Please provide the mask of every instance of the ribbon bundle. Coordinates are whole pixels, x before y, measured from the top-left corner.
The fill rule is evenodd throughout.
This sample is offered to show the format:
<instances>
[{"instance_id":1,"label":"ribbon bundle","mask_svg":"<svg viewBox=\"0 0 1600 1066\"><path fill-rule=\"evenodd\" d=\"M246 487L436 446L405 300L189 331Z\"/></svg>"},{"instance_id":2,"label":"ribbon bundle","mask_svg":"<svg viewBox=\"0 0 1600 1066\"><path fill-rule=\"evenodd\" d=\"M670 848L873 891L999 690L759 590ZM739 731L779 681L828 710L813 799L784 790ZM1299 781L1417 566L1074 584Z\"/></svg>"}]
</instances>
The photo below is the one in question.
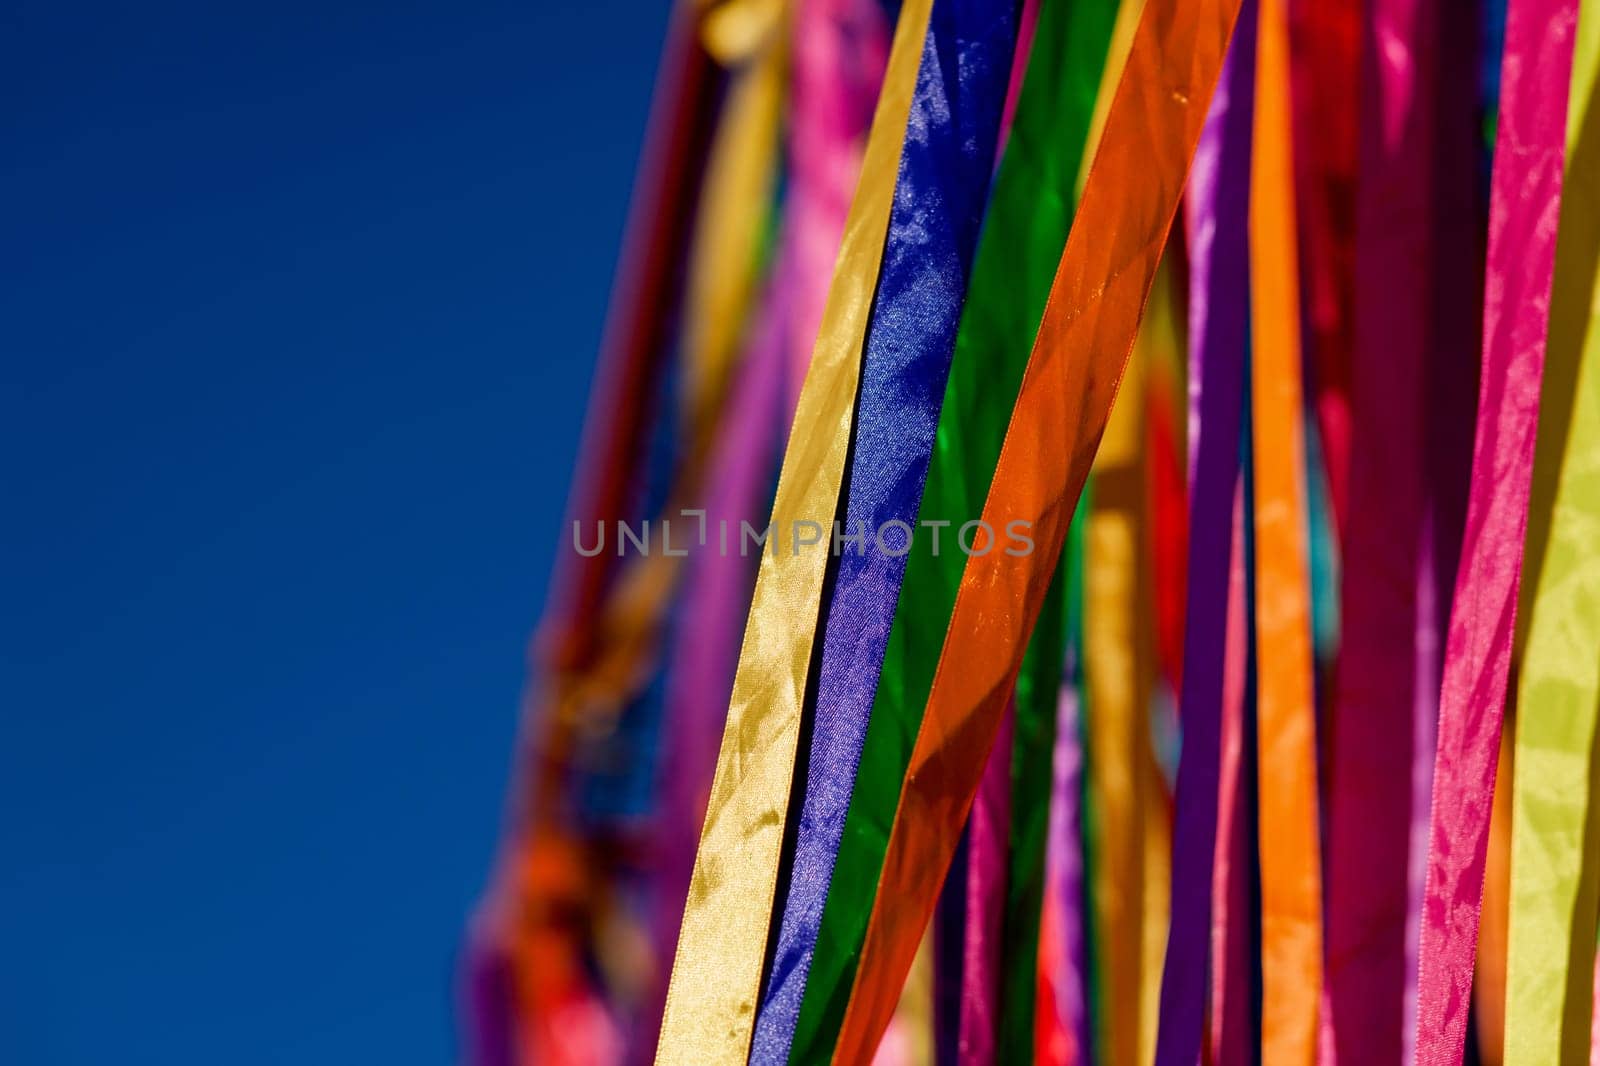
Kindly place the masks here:
<instances>
[{"instance_id":1,"label":"ribbon bundle","mask_svg":"<svg viewBox=\"0 0 1600 1066\"><path fill-rule=\"evenodd\" d=\"M675 10L551 597L539 634L504 850L469 936L464 993L474 1063L1194 1063L1575 1062L1600 1054L1596 933L1600 896L1600 98L1600 0L683 0Z\"/></svg>"}]
</instances>

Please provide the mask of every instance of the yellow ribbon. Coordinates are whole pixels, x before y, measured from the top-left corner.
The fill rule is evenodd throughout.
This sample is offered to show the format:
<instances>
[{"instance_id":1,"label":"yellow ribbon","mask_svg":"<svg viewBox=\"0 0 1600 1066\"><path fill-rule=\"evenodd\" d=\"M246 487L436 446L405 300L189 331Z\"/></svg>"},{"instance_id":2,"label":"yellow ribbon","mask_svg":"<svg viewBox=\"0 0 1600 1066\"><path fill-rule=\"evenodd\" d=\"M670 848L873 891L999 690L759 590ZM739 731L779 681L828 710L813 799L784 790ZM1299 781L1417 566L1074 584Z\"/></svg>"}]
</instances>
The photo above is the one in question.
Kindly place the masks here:
<instances>
[{"instance_id":1,"label":"yellow ribbon","mask_svg":"<svg viewBox=\"0 0 1600 1066\"><path fill-rule=\"evenodd\" d=\"M1098 1034L1106 1062L1134 1061L1139 1042L1143 953L1144 898L1148 885L1144 867L1145 779L1152 658L1142 566L1145 543L1144 367L1147 345L1136 343L1093 464L1094 489L1085 531L1084 642L1091 830L1094 858L1091 891L1101 964L1102 1009Z\"/></svg>"},{"instance_id":2,"label":"yellow ribbon","mask_svg":"<svg viewBox=\"0 0 1600 1066\"><path fill-rule=\"evenodd\" d=\"M1588 1061L1600 851L1593 829L1597 716L1600 706L1600 104L1595 100L1600 62L1600 1L1586 0L1580 14L1568 111L1568 155L1557 247L1533 497L1552 500L1543 552L1529 551L1529 576L1535 579L1518 693L1512 808L1511 881L1505 1028L1507 1065ZM1554 486L1551 494L1540 493L1540 482Z\"/></svg>"},{"instance_id":3,"label":"yellow ribbon","mask_svg":"<svg viewBox=\"0 0 1600 1066\"><path fill-rule=\"evenodd\" d=\"M1141 622L1140 567L1144 523L1143 372L1145 345L1137 342L1092 468L1096 487L1085 526L1084 659L1088 788L1092 800L1087 826L1096 858L1089 887L1095 931L1106 949L1098 953L1104 1009L1097 1011L1096 1034L1107 1062L1121 1062L1136 1054L1140 1028L1145 877L1143 761L1140 756L1150 689L1150 652ZM1126 65L1145 0L1123 0L1118 9L1092 117L1077 185L1080 196L1117 87Z\"/></svg>"},{"instance_id":4,"label":"yellow ribbon","mask_svg":"<svg viewBox=\"0 0 1600 1066\"><path fill-rule=\"evenodd\" d=\"M824 544L799 547L795 531L808 523L831 527L841 487L865 333L878 274L906 126L933 0L907 0L899 17L884 80L812 360L803 385L778 484L770 528L780 543L763 554L683 919L657 1053L658 1063L735 1064L745 1060L752 1034L802 715L802 707L828 553Z\"/></svg>"}]
</instances>

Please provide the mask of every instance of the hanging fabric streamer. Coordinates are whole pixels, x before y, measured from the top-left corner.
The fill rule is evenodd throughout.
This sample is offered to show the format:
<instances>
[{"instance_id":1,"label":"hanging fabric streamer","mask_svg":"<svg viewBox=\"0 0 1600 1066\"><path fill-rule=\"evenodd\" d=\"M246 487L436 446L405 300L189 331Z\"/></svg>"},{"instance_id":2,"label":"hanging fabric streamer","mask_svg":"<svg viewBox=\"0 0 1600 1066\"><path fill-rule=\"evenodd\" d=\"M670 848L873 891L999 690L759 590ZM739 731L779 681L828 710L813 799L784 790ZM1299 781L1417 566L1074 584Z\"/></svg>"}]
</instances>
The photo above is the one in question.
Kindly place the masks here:
<instances>
[{"instance_id":1,"label":"hanging fabric streamer","mask_svg":"<svg viewBox=\"0 0 1600 1066\"><path fill-rule=\"evenodd\" d=\"M960 576L959 529L981 506L1010 410L1071 217L1074 187L1114 11L1114 0L1043 5L1012 128L991 195L957 339L916 528L928 532L913 538L844 824L834 829L838 848L823 910L790 1057L805 1062L828 1055L844 1011L854 966L904 770ZM796 884L797 892L815 892L816 884Z\"/></svg>"},{"instance_id":2,"label":"hanging fabric streamer","mask_svg":"<svg viewBox=\"0 0 1600 1066\"><path fill-rule=\"evenodd\" d=\"M885 255L868 332L844 513L834 539L839 560L825 627L805 788L792 863L794 888L785 899L771 975L756 1026L752 1061L781 1063L789 1053L846 804L854 784L851 769L863 736L916 516L988 186L1016 38L1012 0L943 0L933 8L900 166ZM945 77L956 68L963 75L952 83Z\"/></svg>"},{"instance_id":3,"label":"hanging fabric streamer","mask_svg":"<svg viewBox=\"0 0 1600 1066\"><path fill-rule=\"evenodd\" d=\"M1356 294L1351 396L1353 434L1340 611L1342 627L1329 731L1326 967L1328 1018L1339 1062L1399 1061L1404 1055L1412 846L1412 812L1415 764L1432 758L1418 749L1418 722L1435 719L1437 653L1432 606L1446 594L1432 585L1436 528L1430 522L1435 486L1427 463L1434 287L1438 273L1435 220L1438 155L1437 100L1446 14L1440 0L1377 0L1371 5L1363 53L1362 135L1357 200Z\"/></svg>"},{"instance_id":4,"label":"hanging fabric streamer","mask_svg":"<svg viewBox=\"0 0 1600 1066\"><path fill-rule=\"evenodd\" d=\"M1600 569L1597 565L1596 529L1600 527L1600 162L1600 3L1586 0L1580 11L1567 116L1567 156L1554 268L1536 468L1547 465L1554 482L1547 540L1530 602L1527 643L1519 680L1513 804L1511 896L1507 978L1506 1063L1583 1062L1589 1049L1600 845L1593 825L1596 725L1600 694Z\"/></svg>"},{"instance_id":5,"label":"hanging fabric streamer","mask_svg":"<svg viewBox=\"0 0 1600 1066\"><path fill-rule=\"evenodd\" d=\"M1223 702L1232 519L1238 474L1248 316L1247 216L1255 75L1256 0L1244 0L1196 153L1189 191L1190 260L1190 492L1188 605L1180 711L1184 741L1177 779L1171 880L1172 920L1162 983L1157 1062L1191 1064L1199 1058L1207 1001L1208 956L1213 914L1210 890L1217 832L1220 727Z\"/></svg>"},{"instance_id":6,"label":"hanging fabric streamer","mask_svg":"<svg viewBox=\"0 0 1600 1066\"><path fill-rule=\"evenodd\" d=\"M1146 521L1142 423L1146 353L1136 344L1093 465L1094 493L1085 528L1084 676L1087 705L1092 709L1088 731L1091 846L1097 859L1091 890L1096 927L1108 949L1101 956L1104 1017L1096 1045L1107 1062L1137 1059L1143 978L1142 935L1146 891L1144 841L1148 782L1142 774L1148 754L1148 714L1152 685L1151 636L1137 610L1146 599L1142 535Z\"/></svg>"},{"instance_id":7,"label":"hanging fabric streamer","mask_svg":"<svg viewBox=\"0 0 1600 1066\"><path fill-rule=\"evenodd\" d=\"M1261 1050L1264 1062L1310 1065L1314 1060L1322 966L1321 885L1315 719L1304 441L1300 420L1305 407L1301 386L1300 320L1290 127L1288 18L1286 0L1260 0L1250 204L1251 396L1255 556L1255 596L1263 985Z\"/></svg>"},{"instance_id":8,"label":"hanging fabric streamer","mask_svg":"<svg viewBox=\"0 0 1600 1066\"><path fill-rule=\"evenodd\" d=\"M1600 538L1600 0L678 0L567 518L578 529L555 568L534 654L504 844L462 954L468 1066L635 1066L638 1062L1119 1065L1600 1062L1600 813Z\"/></svg>"},{"instance_id":9,"label":"hanging fabric streamer","mask_svg":"<svg viewBox=\"0 0 1600 1066\"><path fill-rule=\"evenodd\" d=\"M1125 365L1217 76L1238 4L1226 1L1179 4L1152 0L1146 7L1083 195L1082 226L1074 226L1065 249L984 511L989 551L969 558L896 816L835 1061L858 1062L879 1038L935 898L928 874L948 867L956 828L965 818L1012 686ZM1029 528L1037 550L1020 558L999 550L998 533L1019 520Z\"/></svg>"},{"instance_id":10,"label":"hanging fabric streamer","mask_svg":"<svg viewBox=\"0 0 1600 1066\"><path fill-rule=\"evenodd\" d=\"M835 278L791 432L770 526L791 548L763 553L726 727L680 933L657 1053L658 1062L736 1063L745 1060L753 1030L766 935L778 874L778 861L801 722L801 711L827 553L800 550L800 523L831 520L839 498L867 322L889 217L896 170L927 28L930 0L908 0L901 12L855 200L847 223Z\"/></svg>"},{"instance_id":11,"label":"hanging fabric streamer","mask_svg":"<svg viewBox=\"0 0 1600 1066\"><path fill-rule=\"evenodd\" d=\"M1577 13L1577 0L1515 0L1508 13L1498 138L1494 164L1481 390L1467 526L1450 625L1440 701L1438 746L1433 784L1428 877L1421 934L1417 1046L1418 1063L1456 1063L1463 1056L1492 803L1529 500L1566 138L1565 107Z\"/></svg>"}]
</instances>

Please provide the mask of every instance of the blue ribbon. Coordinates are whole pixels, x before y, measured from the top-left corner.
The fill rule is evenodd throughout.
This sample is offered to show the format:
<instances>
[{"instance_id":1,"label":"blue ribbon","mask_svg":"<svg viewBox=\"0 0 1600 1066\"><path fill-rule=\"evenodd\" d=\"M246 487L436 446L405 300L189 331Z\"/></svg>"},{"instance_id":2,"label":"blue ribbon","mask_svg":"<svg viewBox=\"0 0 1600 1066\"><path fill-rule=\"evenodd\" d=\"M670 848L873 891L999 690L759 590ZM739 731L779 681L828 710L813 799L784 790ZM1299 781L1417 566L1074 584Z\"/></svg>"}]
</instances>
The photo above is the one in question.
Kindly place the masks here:
<instances>
[{"instance_id":1,"label":"blue ribbon","mask_svg":"<svg viewBox=\"0 0 1600 1066\"><path fill-rule=\"evenodd\" d=\"M906 529L915 527L993 166L999 125L1015 45L1017 0L935 0L905 136L876 300L868 330L842 525L845 534L867 533L864 546L841 541L836 580L827 613L807 776L791 873L769 981L757 1020L750 1062L775 1065L788 1059L905 566Z\"/></svg>"}]
</instances>

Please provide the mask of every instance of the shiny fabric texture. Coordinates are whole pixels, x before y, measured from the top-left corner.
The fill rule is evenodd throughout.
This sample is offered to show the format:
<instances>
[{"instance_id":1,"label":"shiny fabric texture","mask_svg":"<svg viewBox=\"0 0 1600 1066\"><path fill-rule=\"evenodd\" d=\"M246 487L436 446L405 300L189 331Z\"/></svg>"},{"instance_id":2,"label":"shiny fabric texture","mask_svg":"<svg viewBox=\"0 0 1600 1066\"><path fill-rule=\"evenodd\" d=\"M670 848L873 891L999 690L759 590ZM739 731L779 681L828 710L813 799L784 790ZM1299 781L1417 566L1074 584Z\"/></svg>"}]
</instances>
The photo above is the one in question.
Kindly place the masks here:
<instances>
[{"instance_id":1,"label":"shiny fabric texture","mask_svg":"<svg viewBox=\"0 0 1600 1066\"><path fill-rule=\"evenodd\" d=\"M1443 670L1429 840L1430 846L1419 955L1417 1063L1458 1063L1464 1053L1490 825L1528 511L1565 153L1567 95L1577 17L1578 0L1514 0L1508 12L1490 212L1483 361L1471 493Z\"/></svg>"},{"instance_id":2,"label":"shiny fabric texture","mask_svg":"<svg viewBox=\"0 0 1600 1066\"><path fill-rule=\"evenodd\" d=\"M874 0L799 0L793 11L794 45L787 72L791 97L786 115L787 176L779 234L760 314L750 328L749 349L733 383L705 476L703 503L706 526L720 543L729 529L737 539L741 521L758 527L770 503L771 487L793 411L790 346L803 335L807 359L818 328L832 263L837 252L887 52L890 27ZM678 932L756 573L756 563L738 551L695 552L688 561L666 686L657 844L660 858L656 929L658 958L671 959ZM664 965L653 978L652 1005L641 1019L629 1053L634 1062L652 1056L670 973Z\"/></svg>"},{"instance_id":3,"label":"shiny fabric texture","mask_svg":"<svg viewBox=\"0 0 1600 1066\"><path fill-rule=\"evenodd\" d=\"M764 551L680 933L657 1052L659 1063L739 1063L749 1051L800 728L803 701L827 555L825 551ZM839 498L868 319L892 203L893 188L929 15L930 0L909 0L902 9L836 271L780 473L771 524L780 533L833 516Z\"/></svg>"},{"instance_id":4,"label":"shiny fabric texture","mask_svg":"<svg viewBox=\"0 0 1600 1066\"><path fill-rule=\"evenodd\" d=\"M862 901L873 897L900 785L960 577L961 552L952 550L951 538L978 514L1048 291L1049 279L1066 238L1087 125L1112 20L1112 0L1065 4L1044 2L1010 135L997 173L975 259L917 522L944 522L941 553L933 555L931 535L913 539L838 849L791 1056L797 1061L814 1061L828 1055L844 1012L868 912Z\"/></svg>"},{"instance_id":5,"label":"shiny fabric texture","mask_svg":"<svg viewBox=\"0 0 1600 1066\"><path fill-rule=\"evenodd\" d=\"M1554 479L1548 534L1530 601L1527 642L1519 677L1512 813L1511 903L1507 968L1506 1063L1582 1062L1589 1056L1600 854L1594 822L1596 718L1600 708L1600 457L1600 100L1600 2L1584 0L1579 19L1567 116L1567 158L1556 250L1535 473L1535 498L1541 473Z\"/></svg>"},{"instance_id":6,"label":"shiny fabric texture","mask_svg":"<svg viewBox=\"0 0 1600 1066\"><path fill-rule=\"evenodd\" d=\"M969 558L896 814L854 988L833 1061L857 1062L875 1045L893 1007L888 991L902 981L934 903L933 874L949 867L956 829L968 812L1035 620L1117 390L1216 81L1238 4L1224 0L1181 3L1151 0L1144 11L1084 192L1081 219L1069 235L984 509L984 518L997 532L1016 519L1031 522L1036 551L1020 559L995 550Z\"/></svg>"},{"instance_id":7,"label":"shiny fabric texture","mask_svg":"<svg viewBox=\"0 0 1600 1066\"><path fill-rule=\"evenodd\" d=\"M702 552L691 557L685 582L674 662L667 681L663 759L658 834L663 889L657 904L657 952L661 959L672 958L694 860L699 825L703 822L723 722L719 712L731 694L740 630L753 591L754 563L736 553ZM768 290L751 348L745 357L731 397L736 415L724 423L708 474L704 508L709 529L739 529L739 522L759 523L788 414L783 404L785 303L781 295L790 288L781 266ZM668 975L664 968L651 994L656 1000L634 1043L635 1057L649 1058L664 1005Z\"/></svg>"},{"instance_id":8,"label":"shiny fabric texture","mask_svg":"<svg viewBox=\"0 0 1600 1066\"><path fill-rule=\"evenodd\" d=\"M1289 1066L1314 1062L1323 947L1314 678L1313 674L1305 447L1300 416L1305 406L1301 380L1300 314L1291 141L1287 0L1260 0L1250 202L1251 404L1255 555L1256 698L1259 786L1263 1006L1261 1026L1262 1061Z\"/></svg>"},{"instance_id":9,"label":"shiny fabric texture","mask_svg":"<svg viewBox=\"0 0 1600 1066\"><path fill-rule=\"evenodd\" d=\"M866 724L906 558L905 535L915 521L987 193L1015 41L1014 0L938 0L932 10L902 152L878 287L868 328L832 597L827 609L807 772L789 883L771 972L757 1021L751 1061L776 1064L788 1059ZM861 536L866 543L845 542L842 536Z\"/></svg>"},{"instance_id":10,"label":"shiny fabric texture","mask_svg":"<svg viewBox=\"0 0 1600 1066\"><path fill-rule=\"evenodd\" d=\"M1188 192L1190 267L1189 335L1190 341L1190 487L1188 607L1180 701L1183 742L1177 777L1171 877L1172 921L1162 981L1160 1023L1155 1061L1163 1066L1190 1066L1199 1058L1207 1004L1208 953L1213 917L1211 882L1217 835L1219 770L1234 498L1239 469L1249 307L1248 199L1255 76L1256 0L1243 0L1196 152Z\"/></svg>"}]
</instances>

